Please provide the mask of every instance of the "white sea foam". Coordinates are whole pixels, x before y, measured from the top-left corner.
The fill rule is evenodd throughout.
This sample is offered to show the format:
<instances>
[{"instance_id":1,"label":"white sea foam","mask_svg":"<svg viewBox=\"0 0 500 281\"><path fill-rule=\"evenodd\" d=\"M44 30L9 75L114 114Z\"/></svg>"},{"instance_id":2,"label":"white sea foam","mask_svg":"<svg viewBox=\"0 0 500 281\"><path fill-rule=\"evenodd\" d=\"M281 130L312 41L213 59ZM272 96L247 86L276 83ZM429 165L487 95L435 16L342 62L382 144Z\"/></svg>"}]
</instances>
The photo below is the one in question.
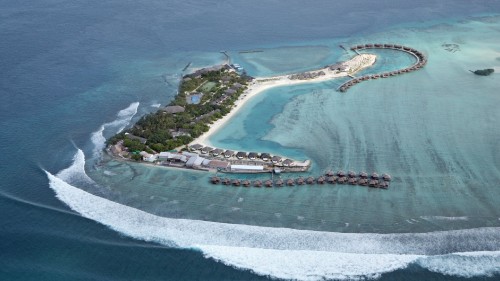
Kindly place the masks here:
<instances>
[{"instance_id":1,"label":"white sea foam","mask_svg":"<svg viewBox=\"0 0 500 281\"><path fill-rule=\"evenodd\" d=\"M137 112L140 102L135 102L130 104L126 109L120 110L117 114L117 118L111 122L105 123L96 131L91 134L91 140L94 146L93 154L94 158L99 158L103 149L104 149L106 140L103 133L105 129L112 128L116 129L115 134L121 132L130 122Z\"/></svg>"},{"instance_id":2,"label":"white sea foam","mask_svg":"<svg viewBox=\"0 0 500 281\"><path fill-rule=\"evenodd\" d=\"M469 218L465 216L456 217L440 216L422 216L419 218L426 220L433 221L431 220L444 221L467 221Z\"/></svg>"},{"instance_id":3,"label":"white sea foam","mask_svg":"<svg viewBox=\"0 0 500 281\"><path fill-rule=\"evenodd\" d=\"M491 275L500 273L500 228L485 228L425 233L401 234L339 233L241 225L161 217L90 194L72 185L74 179L78 179L85 174L83 153L79 149L73 165L54 176L46 171L51 187L55 192L57 197L72 209L85 217L96 221L126 235L139 239L184 248L199 249L204 256L234 267L252 271L257 274L287 279L306 280L377 278L382 273L404 268L410 263L414 263L430 270L444 274L463 276Z\"/></svg>"},{"instance_id":4,"label":"white sea foam","mask_svg":"<svg viewBox=\"0 0 500 281\"><path fill-rule=\"evenodd\" d=\"M162 105L159 103L154 103L156 104L152 104L151 107L158 108Z\"/></svg>"}]
</instances>

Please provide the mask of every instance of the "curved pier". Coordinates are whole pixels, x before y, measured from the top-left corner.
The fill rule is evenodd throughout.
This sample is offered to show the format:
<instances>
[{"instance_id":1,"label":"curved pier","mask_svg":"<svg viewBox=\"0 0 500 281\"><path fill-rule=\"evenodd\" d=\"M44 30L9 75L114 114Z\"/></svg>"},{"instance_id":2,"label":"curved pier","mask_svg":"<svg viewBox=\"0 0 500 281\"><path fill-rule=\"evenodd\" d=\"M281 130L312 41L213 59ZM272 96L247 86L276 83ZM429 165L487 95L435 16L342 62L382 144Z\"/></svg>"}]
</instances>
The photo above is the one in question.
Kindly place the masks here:
<instances>
[{"instance_id":1,"label":"curved pier","mask_svg":"<svg viewBox=\"0 0 500 281\"><path fill-rule=\"evenodd\" d=\"M371 44L357 45L350 48L353 51L357 53L358 50L371 49L391 49L408 53L414 56L418 60L415 64L409 67L402 69L384 73L371 75L367 75L349 80L339 86L338 90L342 92L346 91L351 87L363 81L372 79L385 78L414 71L419 69L423 67L427 62L426 56L419 51L410 47L394 44Z\"/></svg>"}]
</instances>

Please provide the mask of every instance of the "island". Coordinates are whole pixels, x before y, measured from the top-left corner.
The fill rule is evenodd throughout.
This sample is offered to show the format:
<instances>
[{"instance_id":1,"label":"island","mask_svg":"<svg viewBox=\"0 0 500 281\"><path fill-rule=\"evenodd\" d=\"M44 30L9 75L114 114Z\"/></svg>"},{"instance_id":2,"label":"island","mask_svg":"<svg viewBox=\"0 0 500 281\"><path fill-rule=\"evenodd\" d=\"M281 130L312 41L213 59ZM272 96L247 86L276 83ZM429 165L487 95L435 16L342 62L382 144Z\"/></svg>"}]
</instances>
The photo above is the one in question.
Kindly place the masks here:
<instances>
[{"instance_id":1,"label":"island","mask_svg":"<svg viewBox=\"0 0 500 281\"><path fill-rule=\"evenodd\" d=\"M482 76L488 76L492 74L493 72L494 74L494 69L485 69L481 70L477 70L473 71L471 70L469 71L477 75Z\"/></svg>"},{"instance_id":2,"label":"island","mask_svg":"<svg viewBox=\"0 0 500 281\"><path fill-rule=\"evenodd\" d=\"M145 115L132 127L114 136L107 141L107 152L114 157L119 159L137 161L148 164L206 171L233 173L258 173L305 172L311 167L311 160L298 160L279 155L273 155L264 151L235 151L223 148L212 147L208 140L210 136L222 127L240 109L253 97L271 88L306 83L315 83L343 77L352 78L339 88L340 93L360 81L354 74L373 65L376 61L376 55L368 53L359 53L358 50L374 48L391 48L412 54L417 58L415 66L401 70L398 74L420 69L427 61L419 51L399 45L367 44L351 47L355 54L350 60L329 65L319 69L299 73L256 78L247 75L241 66L227 63L211 67L199 69L182 77L177 94L169 104L155 112ZM351 172L351 180L339 175L340 182L358 184ZM362 178L361 183L369 186L370 183ZM361 76L373 79L379 78L374 76ZM390 75L378 75L383 78ZM211 182L221 182L215 179Z\"/></svg>"}]
</instances>

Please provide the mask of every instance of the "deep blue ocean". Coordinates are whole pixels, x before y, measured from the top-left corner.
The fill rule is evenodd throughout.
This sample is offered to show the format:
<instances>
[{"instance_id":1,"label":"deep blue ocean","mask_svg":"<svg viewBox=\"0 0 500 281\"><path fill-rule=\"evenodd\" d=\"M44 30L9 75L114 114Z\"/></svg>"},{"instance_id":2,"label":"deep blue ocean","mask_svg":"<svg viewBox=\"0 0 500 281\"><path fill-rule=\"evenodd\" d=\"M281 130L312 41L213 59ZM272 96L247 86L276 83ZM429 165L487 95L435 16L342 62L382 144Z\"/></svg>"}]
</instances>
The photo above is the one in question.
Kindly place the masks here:
<instances>
[{"instance_id":1,"label":"deep blue ocean","mask_svg":"<svg viewBox=\"0 0 500 281\"><path fill-rule=\"evenodd\" d=\"M479 83L466 70L489 66L500 72L500 1L487 1L393 1L173 1L79 1L57 0L23 1L0 0L0 280L268 280L276 278L307 280L374 278L380 280L500 280L500 142L498 126L499 80L496 73ZM412 192L384 193L380 202L371 206L375 211L358 212L360 205L379 195L357 191L354 206L347 206L349 194L324 191L321 197L305 190L289 193L283 190L268 196L253 190L246 194L209 187L206 176L183 171L158 171L112 162L100 162L102 140L173 98L183 69L190 61L192 69L222 62L221 50L226 50L252 74L261 76L318 68L331 61L346 58L338 44L358 43L383 37L407 43L436 56L429 58L429 69L418 72L419 85L404 77L376 83L371 93L368 82L343 97L331 90L338 82L273 90L276 99L257 98L248 105L262 110L246 110L211 141L231 148L250 147L315 160L314 173L329 167L368 167L384 161L371 151L382 151L391 156L395 147L407 149L399 162L386 161L382 168L400 173L400 184ZM348 266L360 257L346 255L335 259L344 259L344 268L329 268L330 235L320 231L342 233L332 237L350 254L374 254L361 257L368 268ZM326 141L334 139L335 146L325 153L320 146L306 146L315 140L295 138L310 126L323 126L315 114L327 113L332 122L314 137ZM432 112L436 122L423 125L400 109L389 108L393 103ZM347 118L355 107L368 101L375 91L381 93L385 103L375 103L378 109ZM298 273L285 267L297 253L284 252L290 244L294 250L303 250L304 263L297 262ZM393 116L375 114L383 110L398 113L406 130L383 124ZM281 228L317 231L293 240ZM216 240L228 228L248 240ZM339 212L336 218L325 222L316 201L325 205L323 212ZM452 43L462 49L456 55L442 49L441 43ZM384 69L407 58L389 57L381 61ZM239 55L238 50L265 49L262 54ZM355 125L375 121L381 126L373 130ZM460 90L474 88L481 97L467 96ZM162 220L134 210L138 209L173 219ZM342 200L341 207L329 206L325 199ZM443 87L439 74L449 72L451 77ZM325 107L312 111L314 99L321 100ZM221 223L257 225L253 228L239 228ZM425 94L434 90L440 95L427 101ZM433 163L431 177L423 165ZM368 156L353 157L358 148ZM426 139L413 147L411 139ZM177 229L163 232L165 223ZM282 238L278 246L272 243L275 237ZM79 192L81 188L100 197ZM246 213L232 203L241 203ZM315 260L325 254L325 263ZM257 226L270 228L267 234ZM405 100L400 93L410 93ZM187 237L196 232L200 237Z\"/></svg>"}]
</instances>

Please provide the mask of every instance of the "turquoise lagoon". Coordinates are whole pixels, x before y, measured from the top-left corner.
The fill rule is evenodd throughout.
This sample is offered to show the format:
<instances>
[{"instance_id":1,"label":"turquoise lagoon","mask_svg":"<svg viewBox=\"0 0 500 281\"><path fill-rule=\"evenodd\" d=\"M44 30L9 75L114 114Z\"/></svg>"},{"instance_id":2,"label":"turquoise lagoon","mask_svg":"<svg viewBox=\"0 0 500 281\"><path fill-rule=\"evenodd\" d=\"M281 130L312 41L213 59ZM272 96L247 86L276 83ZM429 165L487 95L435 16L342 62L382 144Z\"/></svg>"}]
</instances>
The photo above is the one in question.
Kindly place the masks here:
<instances>
[{"instance_id":1,"label":"turquoise lagoon","mask_svg":"<svg viewBox=\"0 0 500 281\"><path fill-rule=\"evenodd\" d=\"M361 83L342 93L335 91L342 79L290 87L273 88L255 97L231 120L209 140L214 146L274 153L300 159L311 159L314 165L308 175L318 175L328 169L387 172L394 178L389 190L370 189L357 186L322 186L264 189L217 186L209 184L211 174L147 166L106 160L103 165L89 171L91 177L110 191L111 199L163 216L243 224L341 232L424 232L500 225L499 167L500 161L499 148L500 132L497 128L500 81L495 74L487 78L473 75L467 70L500 66L500 52L498 35L499 17L483 17L467 21L389 30L356 38L314 42L310 45L263 47L263 52L247 53L230 52L233 61L242 65L251 75L264 76L309 70L347 59L352 55L339 48L339 44L346 46L368 42L393 42L414 47L429 56L427 67L419 71L391 78ZM406 53L385 50L372 51L378 55L377 64L362 73L377 73L412 64L415 59ZM457 44L454 52L447 50L444 44ZM299 176L286 173L283 178Z\"/></svg>"}]
</instances>

